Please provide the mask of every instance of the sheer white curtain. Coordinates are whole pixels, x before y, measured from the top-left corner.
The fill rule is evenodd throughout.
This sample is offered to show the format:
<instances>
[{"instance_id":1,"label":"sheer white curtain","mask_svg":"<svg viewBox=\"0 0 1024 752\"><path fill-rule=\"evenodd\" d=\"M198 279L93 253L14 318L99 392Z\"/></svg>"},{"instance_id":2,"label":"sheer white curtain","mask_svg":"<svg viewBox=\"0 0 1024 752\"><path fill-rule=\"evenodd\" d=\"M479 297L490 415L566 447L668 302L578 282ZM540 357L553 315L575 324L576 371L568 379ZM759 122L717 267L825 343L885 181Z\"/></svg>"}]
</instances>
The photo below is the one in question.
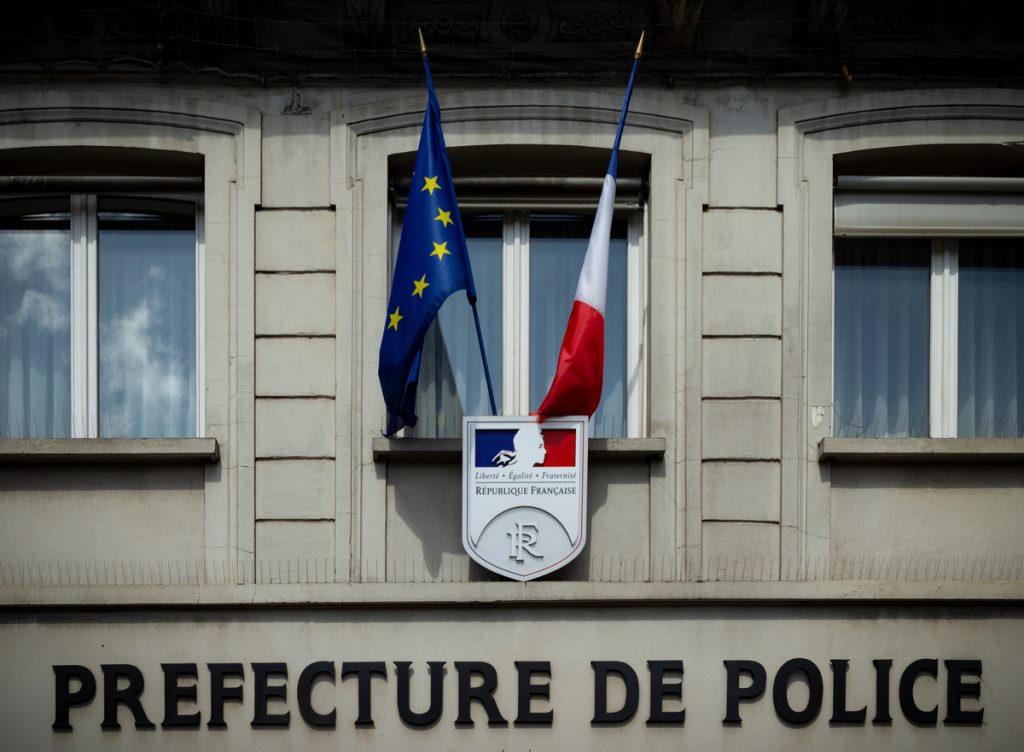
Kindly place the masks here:
<instances>
[{"instance_id":1,"label":"sheer white curtain","mask_svg":"<svg viewBox=\"0 0 1024 752\"><path fill-rule=\"evenodd\" d=\"M98 209L99 436L104 437L164 437L191 436L196 434L196 408L195 203L100 199Z\"/></svg>"},{"instance_id":2,"label":"sheer white curtain","mask_svg":"<svg viewBox=\"0 0 1024 752\"><path fill-rule=\"evenodd\" d=\"M958 388L957 435L961 437L1024 437L1024 270L1024 242L1020 239L978 239L960 239L958 247Z\"/></svg>"},{"instance_id":3,"label":"sheer white curtain","mask_svg":"<svg viewBox=\"0 0 1024 752\"><path fill-rule=\"evenodd\" d=\"M417 425L413 433L420 437L460 437L463 415L490 415L491 411L472 311L464 292L457 292L444 303L424 342L417 395ZM477 304L497 406L501 412L502 368L502 218L500 214L464 215L463 219L478 298Z\"/></svg>"},{"instance_id":4,"label":"sheer white curtain","mask_svg":"<svg viewBox=\"0 0 1024 752\"><path fill-rule=\"evenodd\" d=\"M550 385L594 218L590 213L533 213L529 219L529 352L516 354L529 359L529 408L535 411ZM425 340L418 388L416 437L455 437L460 435L463 415L488 415L490 410L472 315L464 296L460 292L446 302ZM594 436L625 436L626 408L627 237L625 220L616 220L612 226L605 340L605 366L602 402L591 424ZM502 285L503 217L499 214L463 214L479 301L478 306L499 413L502 409Z\"/></svg>"},{"instance_id":5,"label":"sheer white curtain","mask_svg":"<svg viewBox=\"0 0 1024 752\"><path fill-rule=\"evenodd\" d=\"M553 378L561 345L586 251L593 220L593 214L535 214L530 218L530 410L536 410L545 396ZM605 361L601 402L591 422L591 434L597 437L619 437L625 435L627 411L626 377L627 267L627 229L625 220L615 219L612 224L605 319Z\"/></svg>"},{"instance_id":6,"label":"sheer white curtain","mask_svg":"<svg viewBox=\"0 0 1024 752\"><path fill-rule=\"evenodd\" d=\"M0 438L40 438L67 437L71 435L70 395L70 233L69 198L61 200L9 201L0 202Z\"/></svg>"},{"instance_id":7,"label":"sheer white curtain","mask_svg":"<svg viewBox=\"0 0 1024 752\"><path fill-rule=\"evenodd\" d=\"M929 436L929 327L930 241L926 239L878 238L863 239L837 238L835 242L834 393L834 436L845 437Z\"/></svg>"}]
</instances>

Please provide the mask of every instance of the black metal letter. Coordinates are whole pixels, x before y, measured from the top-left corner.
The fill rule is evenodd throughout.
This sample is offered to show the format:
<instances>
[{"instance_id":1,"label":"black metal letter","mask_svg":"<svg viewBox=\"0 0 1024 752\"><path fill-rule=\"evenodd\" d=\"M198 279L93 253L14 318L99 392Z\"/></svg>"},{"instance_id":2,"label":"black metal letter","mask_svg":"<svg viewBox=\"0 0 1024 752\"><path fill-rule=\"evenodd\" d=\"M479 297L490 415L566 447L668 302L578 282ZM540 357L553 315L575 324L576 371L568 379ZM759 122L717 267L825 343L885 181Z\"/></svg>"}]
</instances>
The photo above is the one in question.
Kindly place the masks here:
<instances>
[{"instance_id":1,"label":"black metal letter","mask_svg":"<svg viewBox=\"0 0 1024 752\"><path fill-rule=\"evenodd\" d=\"M228 724L224 723L224 703L229 700L241 703L243 699L243 685L225 687L223 679L227 676L238 676L244 680L244 669L242 663L212 663L207 665L210 675L210 719L207 724L207 728L226 728Z\"/></svg>"},{"instance_id":2,"label":"black metal letter","mask_svg":"<svg viewBox=\"0 0 1024 752\"><path fill-rule=\"evenodd\" d=\"M164 674L164 719L161 724L161 728L196 728L200 726L200 711L185 715L180 714L178 708L180 699L191 700L194 704L197 700L197 684L182 686L178 684L179 677L190 677L198 680L198 673L196 664L161 664Z\"/></svg>"},{"instance_id":3,"label":"black metal letter","mask_svg":"<svg viewBox=\"0 0 1024 752\"><path fill-rule=\"evenodd\" d=\"M812 661L802 658L795 658L784 663L776 675L773 685L773 700L776 713L786 722L796 725L804 725L813 721L820 712L823 699L823 682L821 673ZM790 681L797 672L803 674L809 689L808 705L801 711L794 710L789 703L788 692Z\"/></svg>"},{"instance_id":4,"label":"black metal letter","mask_svg":"<svg viewBox=\"0 0 1024 752\"><path fill-rule=\"evenodd\" d=\"M55 719L51 729L55 731L69 731L73 730L69 720L70 707L83 706L89 704L95 697L96 684L94 676L88 668L78 665L53 665L53 669L55 676ZM71 679L77 679L80 683L79 689L73 693L70 689Z\"/></svg>"},{"instance_id":5,"label":"black metal letter","mask_svg":"<svg viewBox=\"0 0 1024 752\"><path fill-rule=\"evenodd\" d=\"M311 726L335 728L336 722L336 710L332 708L328 714L321 714L312 707L312 692L315 679L319 676L330 676L333 685L335 670L334 662L318 661L307 665L301 673L297 685L296 696L300 714L304 721Z\"/></svg>"},{"instance_id":6,"label":"black metal letter","mask_svg":"<svg viewBox=\"0 0 1024 752\"><path fill-rule=\"evenodd\" d=\"M515 661L518 674L518 714L515 720L515 725L538 725L551 726L553 721L553 710L537 712L531 710L531 698L536 697L550 698L550 682L543 684L533 684L531 680L534 673L551 678L551 667L549 661Z\"/></svg>"},{"instance_id":7,"label":"black metal letter","mask_svg":"<svg viewBox=\"0 0 1024 752\"><path fill-rule=\"evenodd\" d=\"M866 718L866 706L858 710L850 710L846 709L847 691L847 677L849 665L849 660L843 659L833 659L830 664L833 676L833 714L829 723L838 724L864 725Z\"/></svg>"},{"instance_id":8,"label":"black metal letter","mask_svg":"<svg viewBox=\"0 0 1024 752\"><path fill-rule=\"evenodd\" d=\"M983 721L984 708L972 711L966 711L961 708L961 699L965 697L980 700L981 682L964 683L962 677L966 674L980 679L982 674L982 664L980 660L944 660L948 672L947 683L947 714L943 721L945 725L981 725Z\"/></svg>"},{"instance_id":9,"label":"black metal letter","mask_svg":"<svg viewBox=\"0 0 1024 752\"><path fill-rule=\"evenodd\" d=\"M873 663L876 674L876 713L872 721L873 725L889 725L892 721L889 708L890 702L890 692L889 679L893 661L889 659L874 659Z\"/></svg>"},{"instance_id":10,"label":"black metal letter","mask_svg":"<svg viewBox=\"0 0 1024 752\"><path fill-rule=\"evenodd\" d=\"M132 664L108 664L102 665L104 689L104 716L100 727L105 730L121 730L117 718L117 707L122 704L129 708L134 718L135 728L155 728L146 715L141 704L140 697L144 689L144 679L140 670ZM117 688L119 678L126 678L129 684L121 690Z\"/></svg>"},{"instance_id":11,"label":"black metal letter","mask_svg":"<svg viewBox=\"0 0 1024 752\"><path fill-rule=\"evenodd\" d=\"M489 726L506 726L507 722L500 713L493 695L497 685L497 675L493 666L485 662L455 662L455 667L458 673L458 715L454 725L474 726L471 714L471 701L475 700L483 706L487 714ZM483 683L477 686L470 686L473 674L483 677Z\"/></svg>"},{"instance_id":12,"label":"black metal letter","mask_svg":"<svg viewBox=\"0 0 1024 752\"><path fill-rule=\"evenodd\" d=\"M723 720L723 724L742 724L742 720L739 714L739 704L741 700L756 700L762 696L766 687L766 672L763 665L755 661L743 660L725 660L724 664L727 671L727 709L726 716ZM744 674L750 675L751 683L745 687L739 687L740 677Z\"/></svg>"},{"instance_id":13,"label":"black metal letter","mask_svg":"<svg viewBox=\"0 0 1024 752\"><path fill-rule=\"evenodd\" d=\"M400 718L404 723L417 727L427 727L433 725L440 717L443 710L443 684L445 672L445 662L428 662L428 670L430 677L430 703L427 711L420 713L412 711L410 700L411 662L395 662L397 686L397 702Z\"/></svg>"},{"instance_id":14,"label":"black metal letter","mask_svg":"<svg viewBox=\"0 0 1024 752\"><path fill-rule=\"evenodd\" d=\"M616 661L592 661L592 666L595 676L594 715L591 725L602 725L623 724L631 720L637 711L639 702L639 684L637 674L627 663ZM617 711L609 712L607 706L607 685L609 674L615 674L622 680L625 687L625 698L623 706Z\"/></svg>"},{"instance_id":15,"label":"black metal letter","mask_svg":"<svg viewBox=\"0 0 1024 752\"><path fill-rule=\"evenodd\" d=\"M280 675L287 680L287 663L252 663L254 678L254 714L251 727L288 727L290 722L290 711L286 710L282 713L272 714L268 712L268 704L270 699L277 699L286 702L287 698L287 683L272 686L268 684L268 680L271 675Z\"/></svg>"},{"instance_id":16,"label":"black metal letter","mask_svg":"<svg viewBox=\"0 0 1024 752\"><path fill-rule=\"evenodd\" d=\"M685 708L675 711L664 711L663 706L663 700L667 697L675 697L682 703L684 665L682 660L670 661L647 661L650 674L650 715L647 721L647 725L665 724L683 724L685 720ZM681 680L677 683L666 684L664 680L665 673L678 674Z\"/></svg>"},{"instance_id":17,"label":"black metal letter","mask_svg":"<svg viewBox=\"0 0 1024 752\"><path fill-rule=\"evenodd\" d=\"M899 697L901 709L905 717L915 725L934 726L937 722L937 705L929 711L922 710L916 704L914 697L914 685L917 678L922 675L926 675L936 679L938 671L938 659L920 659L912 662L904 671L899 682Z\"/></svg>"},{"instance_id":18,"label":"black metal letter","mask_svg":"<svg viewBox=\"0 0 1024 752\"><path fill-rule=\"evenodd\" d=\"M351 675L356 675L358 684L358 715L355 725L359 727L374 727L371 710L371 676L376 675L386 677L386 666L384 662L379 662L346 662L342 664L341 677L343 681Z\"/></svg>"}]
</instances>

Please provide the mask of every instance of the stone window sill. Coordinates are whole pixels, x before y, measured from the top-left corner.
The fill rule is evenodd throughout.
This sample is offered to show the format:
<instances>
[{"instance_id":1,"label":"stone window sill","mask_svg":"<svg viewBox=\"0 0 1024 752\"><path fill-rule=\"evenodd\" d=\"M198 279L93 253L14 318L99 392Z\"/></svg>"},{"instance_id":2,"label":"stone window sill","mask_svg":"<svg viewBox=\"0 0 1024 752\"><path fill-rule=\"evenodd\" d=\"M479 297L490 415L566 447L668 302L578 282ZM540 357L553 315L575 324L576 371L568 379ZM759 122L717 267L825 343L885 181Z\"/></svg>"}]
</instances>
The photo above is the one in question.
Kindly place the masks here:
<instances>
[{"instance_id":1,"label":"stone window sill","mask_svg":"<svg viewBox=\"0 0 1024 752\"><path fill-rule=\"evenodd\" d=\"M819 444L818 451L819 462L935 462L996 463L1020 462L1024 459L1024 439L996 438L887 438L873 439L823 438Z\"/></svg>"},{"instance_id":2,"label":"stone window sill","mask_svg":"<svg viewBox=\"0 0 1024 752\"><path fill-rule=\"evenodd\" d=\"M219 462L219 447L216 438L171 438L167 439L0 439L0 464L58 464L81 463L169 464L210 463Z\"/></svg>"},{"instance_id":3,"label":"stone window sill","mask_svg":"<svg viewBox=\"0 0 1024 752\"><path fill-rule=\"evenodd\" d=\"M373 461L410 461L448 463L460 460L462 451L462 439L427 439L374 437L372 443ZM636 439L618 438L606 439L589 439L589 458L605 461L621 460L626 461L646 459L650 460L663 459L666 449L666 438L652 438Z\"/></svg>"}]
</instances>

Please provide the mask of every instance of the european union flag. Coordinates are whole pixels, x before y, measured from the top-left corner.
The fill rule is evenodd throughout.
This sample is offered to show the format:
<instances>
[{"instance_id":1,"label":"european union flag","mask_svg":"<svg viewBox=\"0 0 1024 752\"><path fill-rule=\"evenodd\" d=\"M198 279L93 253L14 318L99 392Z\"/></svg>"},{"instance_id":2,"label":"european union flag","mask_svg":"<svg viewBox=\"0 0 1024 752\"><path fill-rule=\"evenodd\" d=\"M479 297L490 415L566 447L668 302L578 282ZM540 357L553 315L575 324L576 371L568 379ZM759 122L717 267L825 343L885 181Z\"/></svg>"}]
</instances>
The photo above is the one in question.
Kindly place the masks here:
<instances>
[{"instance_id":1,"label":"european union flag","mask_svg":"<svg viewBox=\"0 0 1024 752\"><path fill-rule=\"evenodd\" d=\"M428 100L398 252L380 350L378 373L388 413L386 434L391 435L403 427L416 425L415 401L424 337L443 302L454 292L464 289L472 302L476 296L464 232L458 210L440 119L440 111L429 70L426 65Z\"/></svg>"}]
</instances>

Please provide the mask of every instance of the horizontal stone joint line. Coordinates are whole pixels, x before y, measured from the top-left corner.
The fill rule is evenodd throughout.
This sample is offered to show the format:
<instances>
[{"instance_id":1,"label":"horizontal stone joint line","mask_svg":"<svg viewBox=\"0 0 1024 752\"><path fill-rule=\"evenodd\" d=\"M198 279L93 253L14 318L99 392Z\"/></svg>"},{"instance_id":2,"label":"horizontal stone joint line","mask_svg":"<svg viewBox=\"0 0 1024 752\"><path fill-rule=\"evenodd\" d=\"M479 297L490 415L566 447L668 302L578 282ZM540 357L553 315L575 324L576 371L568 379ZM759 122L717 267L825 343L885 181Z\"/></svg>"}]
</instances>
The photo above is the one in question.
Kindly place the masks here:
<instances>
[{"instance_id":1,"label":"horizontal stone joint line","mask_svg":"<svg viewBox=\"0 0 1024 752\"><path fill-rule=\"evenodd\" d=\"M702 334L702 340L735 340L739 339L756 340L771 340L782 341L782 335L756 334Z\"/></svg>"},{"instance_id":2,"label":"horizontal stone joint line","mask_svg":"<svg viewBox=\"0 0 1024 752\"><path fill-rule=\"evenodd\" d=\"M750 458L722 456L714 456L710 457L701 457L701 463L716 462L734 462L757 463L777 463L781 461L781 457L762 457Z\"/></svg>"},{"instance_id":3,"label":"horizontal stone joint line","mask_svg":"<svg viewBox=\"0 0 1024 752\"><path fill-rule=\"evenodd\" d=\"M702 400L706 402L718 402L727 401L731 402L742 401L779 401L783 398L777 394L775 395L757 395L715 396L703 395Z\"/></svg>"},{"instance_id":4,"label":"horizontal stone joint line","mask_svg":"<svg viewBox=\"0 0 1024 752\"><path fill-rule=\"evenodd\" d=\"M775 337L773 334L760 332L746 332L746 333L735 335L704 335L708 338L715 337L719 337L724 339L728 338L737 339L735 338L754 339L767 339Z\"/></svg>"},{"instance_id":5,"label":"horizontal stone joint line","mask_svg":"<svg viewBox=\"0 0 1024 752\"><path fill-rule=\"evenodd\" d=\"M292 270L270 269L256 269L254 273L269 276L298 276L318 274L318 275L329 274L335 274L336 270L332 268L327 268L323 269L312 269Z\"/></svg>"},{"instance_id":6,"label":"horizontal stone joint line","mask_svg":"<svg viewBox=\"0 0 1024 752\"><path fill-rule=\"evenodd\" d=\"M254 339L259 340L263 339L272 340L281 339L304 340L336 339L336 334L257 334Z\"/></svg>"},{"instance_id":7,"label":"horizontal stone joint line","mask_svg":"<svg viewBox=\"0 0 1024 752\"><path fill-rule=\"evenodd\" d=\"M714 206L707 204L702 204L702 212L707 213L718 211L760 211L778 213L783 213L783 204L778 204L774 206L744 206L740 205L734 206Z\"/></svg>"},{"instance_id":8,"label":"horizontal stone joint line","mask_svg":"<svg viewBox=\"0 0 1024 752\"><path fill-rule=\"evenodd\" d=\"M739 458L729 458L725 459L710 457L712 458L702 458L701 463L710 463L714 462L725 463L749 463L776 464L781 463L781 459L761 459Z\"/></svg>"},{"instance_id":9,"label":"horizontal stone joint line","mask_svg":"<svg viewBox=\"0 0 1024 752\"><path fill-rule=\"evenodd\" d=\"M330 396L314 394L291 394L287 395L275 394L265 394L257 392L255 395L256 399L265 400L303 399L328 399L332 400L336 398Z\"/></svg>"},{"instance_id":10,"label":"horizontal stone joint line","mask_svg":"<svg viewBox=\"0 0 1024 752\"><path fill-rule=\"evenodd\" d=\"M266 395L258 393L255 395L257 399L272 401L283 400L311 400L315 399L335 401L336 397L332 395L310 394L282 395Z\"/></svg>"},{"instance_id":11,"label":"horizontal stone joint line","mask_svg":"<svg viewBox=\"0 0 1024 752\"><path fill-rule=\"evenodd\" d=\"M256 204L253 209L259 213L266 213L282 211L301 211L306 212L325 211L336 212L336 205L332 204L327 205L309 206L266 206L262 204Z\"/></svg>"},{"instance_id":12,"label":"horizontal stone joint line","mask_svg":"<svg viewBox=\"0 0 1024 752\"><path fill-rule=\"evenodd\" d=\"M782 278L783 274L781 272L765 271L726 271L702 271L703 278L714 277L771 277Z\"/></svg>"},{"instance_id":13,"label":"horizontal stone joint line","mask_svg":"<svg viewBox=\"0 0 1024 752\"><path fill-rule=\"evenodd\" d=\"M268 456L266 457L257 457L262 462L290 461L299 460L324 461L326 460L335 461L335 457L311 457L307 456L297 457L273 456Z\"/></svg>"},{"instance_id":14,"label":"horizontal stone joint line","mask_svg":"<svg viewBox=\"0 0 1024 752\"><path fill-rule=\"evenodd\" d=\"M335 456L313 455L257 455L254 459L261 461L300 460L336 460Z\"/></svg>"},{"instance_id":15,"label":"horizontal stone joint line","mask_svg":"<svg viewBox=\"0 0 1024 752\"><path fill-rule=\"evenodd\" d=\"M704 517L701 522L722 523L731 523L754 524L777 526L781 523L777 520L750 519L742 518L728 518Z\"/></svg>"}]
</instances>

